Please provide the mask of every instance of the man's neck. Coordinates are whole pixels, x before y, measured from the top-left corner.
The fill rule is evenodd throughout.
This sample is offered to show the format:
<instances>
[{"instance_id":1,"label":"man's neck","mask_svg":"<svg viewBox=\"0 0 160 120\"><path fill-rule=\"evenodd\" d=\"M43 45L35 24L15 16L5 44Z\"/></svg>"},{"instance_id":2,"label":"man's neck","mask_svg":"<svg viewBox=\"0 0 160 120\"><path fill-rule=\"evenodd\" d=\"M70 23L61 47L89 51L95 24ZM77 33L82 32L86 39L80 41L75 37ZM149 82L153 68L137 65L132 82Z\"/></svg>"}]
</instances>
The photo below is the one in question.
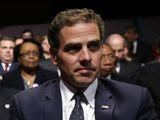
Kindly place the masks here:
<instances>
[{"instance_id":1,"label":"man's neck","mask_svg":"<svg viewBox=\"0 0 160 120\"><path fill-rule=\"evenodd\" d=\"M13 60L3 60L0 62L7 64L9 64L13 62Z\"/></svg>"}]
</instances>

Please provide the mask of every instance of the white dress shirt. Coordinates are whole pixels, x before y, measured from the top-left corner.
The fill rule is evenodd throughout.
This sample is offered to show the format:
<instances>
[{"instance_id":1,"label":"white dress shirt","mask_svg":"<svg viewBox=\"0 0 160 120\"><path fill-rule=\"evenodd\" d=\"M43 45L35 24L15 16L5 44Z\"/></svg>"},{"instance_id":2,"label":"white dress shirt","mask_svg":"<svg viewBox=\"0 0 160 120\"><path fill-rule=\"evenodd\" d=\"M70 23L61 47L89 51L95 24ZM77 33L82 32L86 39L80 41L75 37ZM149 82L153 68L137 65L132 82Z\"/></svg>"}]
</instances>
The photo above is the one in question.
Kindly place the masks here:
<instances>
[{"instance_id":1,"label":"white dress shirt","mask_svg":"<svg viewBox=\"0 0 160 120\"><path fill-rule=\"evenodd\" d=\"M115 69L118 74L120 71L120 63L118 61Z\"/></svg>"},{"instance_id":2,"label":"white dress shirt","mask_svg":"<svg viewBox=\"0 0 160 120\"><path fill-rule=\"evenodd\" d=\"M86 98L88 102L88 104L87 104L83 102L81 103L84 113L84 120L95 120L95 96L98 84L98 80L96 79L85 91L84 93L83 93ZM70 116L75 104L75 100L73 99L72 98L74 94L73 92L68 89L65 85L61 79L60 81L60 90L62 98L62 106L63 120L69 120Z\"/></svg>"},{"instance_id":3,"label":"white dress shirt","mask_svg":"<svg viewBox=\"0 0 160 120\"><path fill-rule=\"evenodd\" d=\"M11 66L11 63L8 63L7 71L9 71ZM6 68L5 69L6 65L5 63L1 63L4 71Z\"/></svg>"},{"instance_id":4,"label":"white dress shirt","mask_svg":"<svg viewBox=\"0 0 160 120\"><path fill-rule=\"evenodd\" d=\"M135 55L137 51L137 47L138 43L139 42L135 41L133 43L133 51L132 51Z\"/></svg>"}]
</instances>

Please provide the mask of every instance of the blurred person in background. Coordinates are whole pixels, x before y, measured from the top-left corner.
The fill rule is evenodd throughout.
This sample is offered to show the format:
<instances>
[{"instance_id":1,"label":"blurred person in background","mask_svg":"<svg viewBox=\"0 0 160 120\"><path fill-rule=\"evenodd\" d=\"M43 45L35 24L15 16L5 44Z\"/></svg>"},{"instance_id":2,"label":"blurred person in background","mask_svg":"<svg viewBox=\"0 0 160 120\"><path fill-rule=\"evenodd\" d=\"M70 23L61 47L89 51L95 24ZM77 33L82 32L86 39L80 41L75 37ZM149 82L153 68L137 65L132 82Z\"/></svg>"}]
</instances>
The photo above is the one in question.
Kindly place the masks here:
<instances>
[{"instance_id":1,"label":"blurred person in background","mask_svg":"<svg viewBox=\"0 0 160 120\"><path fill-rule=\"evenodd\" d=\"M140 38L140 32L138 28L134 25L130 25L126 26L124 33L125 34L123 34L126 40L126 41L130 42L131 46L132 46L132 50L131 50L134 56L134 59L138 62L143 65L148 62L150 61L151 57L151 45L150 45L146 42L143 40L143 42Z\"/></svg>"},{"instance_id":2,"label":"blurred person in background","mask_svg":"<svg viewBox=\"0 0 160 120\"><path fill-rule=\"evenodd\" d=\"M40 61L40 66L45 69L57 72L57 68L55 64L54 65L51 59L50 50L50 44L49 44L47 35L46 35L44 36L43 36L40 42L43 50L43 56L41 60Z\"/></svg>"},{"instance_id":3,"label":"blurred person in background","mask_svg":"<svg viewBox=\"0 0 160 120\"><path fill-rule=\"evenodd\" d=\"M114 53L113 49L111 48L109 44L105 43L103 44L102 53L102 59L101 63L100 76L104 78L112 79L112 73L115 72L116 64L117 60Z\"/></svg>"},{"instance_id":4,"label":"blurred person in background","mask_svg":"<svg viewBox=\"0 0 160 120\"><path fill-rule=\"evenodd\" d=\"M43 50L43 58L46 59L50 58L51 57L50 54L50 45L48 41L47 35L46 35L42 37L41 45Z\"/></svg>"},{"instance_id":5,"label":"blurred person in background","mask_svg":"<svg viewBox=\"0 0 160 120\"><path fill-rule=\"evenodd\" d=\"M114 33L110 35L106 38L105 42L109 44L111 46L114 51L115 55L117 59L117 63L114 74L114 78L112 79L116 80L130 83L135 84L137 81L139 77L140 73L140 65L138 63L131 61L127 61L125 57L126 44L125 38L121 35L117 33Z\"/></svg>"},{"instance_id":6,"label":"blurred person in background","mask_svg":"<svg viewBox=\"0 0 160 120\"><path fill-rule=\"evenodd\" d=\"M22 39L25 40L30 39L34 37L33 32L31 29L24 29L21 34Z\"/></svg>"},{"instance_id":7,"label":"blurred person in background","mask_svg":"<svg viewBox=\"0 0 160 120\"><path fill-rule=\"evenodd\" d=\"M15 44L16 46L22 43L23 43L24 40L20 37L17 37L15 40Z\"/></svg>"},{"instance_id":8,"label":"blurred person in background","mask_svg":"<svg viewBox=\"0 0 160 120\"><path fill-rule=\"evenodd\" d=\"M2 36L0 39L0 73L1 75L4 74L9 71L12 71L18 67L18 63L14 61L14 56L13 51L14 53L15 42L13 37L7 36Z\"/></svg>"},{"instance_id":9,"label":"blurred person in background","mask_svg":"<svg viewBox=\"0 0 160 120\"><path fill-rule=\"evenodd\" d=\"M18 63L14 61L14 56L13 54L15 45L14 38L15 37L5 36L1 36L0 39L0 75L1 73L0 78L0 119L3 120L8 120L9 116L9 112L10 100L11 96L17 93L19 91L2 85L3 78L2 75L8 73L6 72L12 71L17 68L18 68Z\"/></svg>"},{"instance_id":10,"label":"blurred person in background","mask_svg":"<svg viewBox=\"0 0 160 120\"><path fill-rule=\"evenodd\" d=\"M49 80L57 77L57 73L52 71L46 70L40 67L39 66L39 62L42 56L42 49L40 45L36 40L32 39L27 39L29 40L25 41L21 44L16 47L15 52L15 58L16 56L18 63L19 61L19 68L15 70L4 75L3 78L2 83L7 86L12 88L20 90L24 90L30 88L35 87Z\"/></svg>"}]
</instances>

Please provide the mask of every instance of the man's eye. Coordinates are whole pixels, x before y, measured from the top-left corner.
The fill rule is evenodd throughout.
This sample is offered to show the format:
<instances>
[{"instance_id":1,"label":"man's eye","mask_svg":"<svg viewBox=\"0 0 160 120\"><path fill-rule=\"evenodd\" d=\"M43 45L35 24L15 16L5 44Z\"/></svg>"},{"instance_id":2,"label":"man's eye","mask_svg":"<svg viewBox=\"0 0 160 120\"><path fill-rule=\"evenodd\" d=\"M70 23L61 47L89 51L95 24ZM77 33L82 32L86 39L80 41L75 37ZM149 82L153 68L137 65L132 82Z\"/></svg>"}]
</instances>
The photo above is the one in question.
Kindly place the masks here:
<instances>
[{"instance_id":1,"label":"man's eye","mask_svg":"<svg viewBox=\"0 0 160 120\"><path fill-rule=\"evenodd\" d=\"M88 47L91 51L95 51L99 49L100 47L100 42L93 42L89 44Z\"/></svg>"},{"instance_id":2,"label":"man's eye","mask_svg":"<svg viewBox=\"0 0 160 120\"><path fill-rule=\"evenodd\" d=\"M67 52L74 53L78 52L78 50L79 52L82 47L81 45L71 45L67 47L66 46L64 50Z\"/></svg>"}]
</instances>

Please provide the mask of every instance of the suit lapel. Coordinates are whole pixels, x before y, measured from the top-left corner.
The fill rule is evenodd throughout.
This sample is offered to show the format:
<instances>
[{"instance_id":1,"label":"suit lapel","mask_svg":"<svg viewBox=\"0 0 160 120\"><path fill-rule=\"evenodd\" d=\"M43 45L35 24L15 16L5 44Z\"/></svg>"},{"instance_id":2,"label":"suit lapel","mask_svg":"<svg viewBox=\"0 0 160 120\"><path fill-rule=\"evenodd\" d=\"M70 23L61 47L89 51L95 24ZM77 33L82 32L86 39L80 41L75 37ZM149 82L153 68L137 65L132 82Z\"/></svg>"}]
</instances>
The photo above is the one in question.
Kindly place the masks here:
<instances>
[{"instance_id":1,"label":"suit lapel","mask_svg":"<svg viewBox=\"0 0 160 120\"><path fill-rule=\"evenodd\" d=\"M10 67L9 71L13 71L13 70L18 68L19 67L18 63L14 62L13 62Z\"/></svg>"},{"instance_id":2,"label":"suit lapel","mask_svg":"<svg viewBox=\"0 0 160 120\"><path fill-rule=\"evenodd\" d=\"M59 85L59 80L57 80L54 84L49 87L48 87L46 96L44 105L45 109L45 119L43 120L62 120L62 103L60 90Z\"/></svg>"},{"instance_id":3,"label":"suit lapel","mask_svg":"<svg viewBox=\"0 0 160 120\"><path fill-rule=\"evenodd\" d=\"M121 61L120 66L120 73L119 71L120 76L125 76L126 74L127 72L128 74L128 66L127 68L128 64L127 61Z\"/></svg>"},{"instance_id":4,"label":"suit lapel","mask_svg":"<svg viewBox=\"0 0 160 120\"><path fill-rule=\"evenodd\" d=\"M97 91L95 99L96 99L95 102L95 116L96 120L110 120L112 119L112 115L115 105L114 101L112 99L112 95L105 87L101 82L99 79L99 81L98 87Z\"/></svg>"},{"instance_id":5,"label":"suit lapel","mask_svg":"<svg viewBox=\"0 0 160 120\"><path fill-rule=\"evenodd\" d=\"M3 68L1 62L0 64L0 74L4 73L3 72Z\"/></svg>"}]
</instances>

